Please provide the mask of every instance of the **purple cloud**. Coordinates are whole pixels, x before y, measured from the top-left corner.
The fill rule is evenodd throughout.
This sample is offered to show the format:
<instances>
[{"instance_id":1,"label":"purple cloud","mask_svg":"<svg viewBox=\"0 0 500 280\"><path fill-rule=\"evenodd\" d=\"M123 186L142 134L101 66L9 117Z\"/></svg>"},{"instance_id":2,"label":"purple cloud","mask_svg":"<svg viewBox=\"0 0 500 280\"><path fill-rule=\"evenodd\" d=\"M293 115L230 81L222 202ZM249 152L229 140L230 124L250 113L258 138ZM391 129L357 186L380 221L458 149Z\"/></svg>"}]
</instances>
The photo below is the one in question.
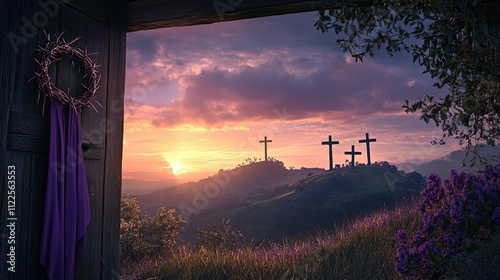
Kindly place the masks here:
<instances>
[{"instance_id":1,"label":"purple cloud","mask_svg":"<svg viewBox=\"0 0 500 280\"><path fill-rule=\"evenodd\" d=\"M155 113L148 119L154 126L171 127L188 124L214 128L245 122L273 121L277 118L275 110L286 107L295 120L309 120L350 122L369 117L401 114L404 99L415 100L425 93L436 92L430 79L421 74L421 69L412 63L409 56L399 55L391 60L383 59L367 59L362 63L354 63L351 58L341 53L335 43L335 36L318 32L313 27L314 13L225 23L179 29L170 29L133 33L129 37L127 86L126 99L127 113L133 114L140 104L151 105Z\"/></svg>"}]
</instances>

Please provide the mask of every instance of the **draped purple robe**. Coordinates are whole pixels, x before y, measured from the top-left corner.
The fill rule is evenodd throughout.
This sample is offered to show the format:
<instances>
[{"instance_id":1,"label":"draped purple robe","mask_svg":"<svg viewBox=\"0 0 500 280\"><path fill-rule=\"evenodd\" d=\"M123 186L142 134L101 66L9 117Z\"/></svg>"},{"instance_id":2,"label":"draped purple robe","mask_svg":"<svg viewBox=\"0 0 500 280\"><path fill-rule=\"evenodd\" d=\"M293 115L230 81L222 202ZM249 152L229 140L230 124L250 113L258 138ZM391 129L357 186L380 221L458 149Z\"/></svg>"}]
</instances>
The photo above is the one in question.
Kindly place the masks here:
<instances>
[{"instance_id":1,"label":"draped purple robe","mask_svg":"<svg viewBox=\"0 0 500 280\"><path fill-rule=\"evenodd\" d=\"M58 101L53 100L51 107L51 118L48 174L40 253L40 263L47 269L47 275L50 280L70 280L75 278L75 257L82 253L86 244L85 236L87 226L90 221L90 208L87 181L81 146L81 114L78 110L64 109Z\"/></svg>"}]
</instances>

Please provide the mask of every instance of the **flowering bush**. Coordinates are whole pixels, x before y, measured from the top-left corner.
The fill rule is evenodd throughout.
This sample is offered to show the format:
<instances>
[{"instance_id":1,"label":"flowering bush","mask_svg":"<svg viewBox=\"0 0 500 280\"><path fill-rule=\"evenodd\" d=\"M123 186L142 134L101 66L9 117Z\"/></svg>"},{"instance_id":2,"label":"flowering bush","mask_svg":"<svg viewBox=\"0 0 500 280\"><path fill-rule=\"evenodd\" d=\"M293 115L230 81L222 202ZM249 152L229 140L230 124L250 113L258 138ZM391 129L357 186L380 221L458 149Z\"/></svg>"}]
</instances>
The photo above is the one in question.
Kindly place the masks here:
<instances>
[{"instance_id":1,"label":"flowering bush","mask_svg":"<svg viewBox=\"0 0 500 280\"><path fill-rule=\"evenodd\" d=\"M494 166L487 166L477 175L463 172L459 174L453 170L450 179L443 182L437 174L431 174L428 179L428 187L421 192L422 202L419 207L421 212L422 226L410 239L404 229L396 232L398 242L396 254L395 268L398 273L411 279L430 279L434 276L444 274L446 261L458 253L468 249L474 240L490 241L496 233L500 232L500 165Z\"/></svg>"}]
</instances>

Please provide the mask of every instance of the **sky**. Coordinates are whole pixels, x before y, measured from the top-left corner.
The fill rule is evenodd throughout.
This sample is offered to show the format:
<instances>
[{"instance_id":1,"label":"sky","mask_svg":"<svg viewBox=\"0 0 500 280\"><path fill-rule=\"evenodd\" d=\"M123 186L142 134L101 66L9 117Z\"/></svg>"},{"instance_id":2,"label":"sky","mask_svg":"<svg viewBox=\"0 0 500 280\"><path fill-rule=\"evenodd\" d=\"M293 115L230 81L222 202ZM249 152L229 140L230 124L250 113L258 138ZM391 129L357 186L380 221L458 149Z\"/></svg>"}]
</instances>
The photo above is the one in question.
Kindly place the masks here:
<instances>
[{"instance_id":1,"label":"sky","mask_svg":"<svg viewBox=\"0 0 500 280\"><path fill-rule=\"evenodd\" d=\"M358 142L367 134L378 140L370 145L372 161L388 161L407 169L413 164L421 164L442 156L460 148L457 142L447 141L446 145L430 145L431 140L441 137L442 131L433 124L427 124L419 119L419 114L406 114L402 108L405 100L416 101L425 94L441 97L447 92L432 87L433 80L423 72L423 68L413 63L410 54L399 54L391 58L382 52L357 64L350 55L344 54L336 44L337 37L333 32L324 34L313 27L317 14L313 12L202 25L127 33L127 54L123 167L123 193L143 193L159 188L197 180L215 174L218 170L231 168L251 157L264 159L264 145L258 142L266 136L274 142L268 144L268 155L284 162L287 167L314 167L329 168L328 147L320 144L330 136L341 143L333 146L333 163L342 164L351 157L343 154L353 146L363 154L355 160L366 164L366 145Z\"/></svg>"}]
</instances>

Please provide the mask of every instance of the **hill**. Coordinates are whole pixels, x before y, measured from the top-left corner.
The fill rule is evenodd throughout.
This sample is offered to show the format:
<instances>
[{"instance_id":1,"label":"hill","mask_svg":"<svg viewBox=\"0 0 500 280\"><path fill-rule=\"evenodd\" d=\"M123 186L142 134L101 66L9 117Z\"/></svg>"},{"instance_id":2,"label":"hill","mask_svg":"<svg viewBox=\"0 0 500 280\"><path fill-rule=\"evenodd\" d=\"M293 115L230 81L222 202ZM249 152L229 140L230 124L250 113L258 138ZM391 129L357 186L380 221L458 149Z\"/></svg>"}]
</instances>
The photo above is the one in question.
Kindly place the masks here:
<instances>
[{"instance_id":1,"label":"hill","mask_svg":"<svg viewBox=\"0 0 500 280\"><path fill-rule=\"evenodd\" d=\"M294 170L286 169L284 165L281 161L261 161L242 166L229 170L221 170L215 175L195 182L191 182L153 192L143 195L136 196L142 210L149 214L154 213L158 207L177 208L182 215L187 219L193 214L236 201L244 197L262 193L271 192L278 186L287 185L296 182L310 174L324 171L324 169L316 168L305 168Z\"/></svg>"},{"instance_id":2,"label":"hill","mask_svg":"<svg viewBox=\"0 0 500 280\"><path fill-rule=\"evenodd\" d=\"M199 227L205 227L213 223L217 223L224 219L230 219L235 228L241 230L247 237L257 241L270 240L279 241L284 237L294 237L298 235L305 235L320 230L328 230L349 220L385 207L390 209L399 202L419 194L426 184L423 176L415 172L407 173L398 170L393 166L385 166L358 166L354 168L344 168L312 174L292 184L278 187L273 190L247 195L199 212L190 217L190 222L186 227L186 237L189 241L194 239L194 228Z\"/></svg>"}]
</instances>

